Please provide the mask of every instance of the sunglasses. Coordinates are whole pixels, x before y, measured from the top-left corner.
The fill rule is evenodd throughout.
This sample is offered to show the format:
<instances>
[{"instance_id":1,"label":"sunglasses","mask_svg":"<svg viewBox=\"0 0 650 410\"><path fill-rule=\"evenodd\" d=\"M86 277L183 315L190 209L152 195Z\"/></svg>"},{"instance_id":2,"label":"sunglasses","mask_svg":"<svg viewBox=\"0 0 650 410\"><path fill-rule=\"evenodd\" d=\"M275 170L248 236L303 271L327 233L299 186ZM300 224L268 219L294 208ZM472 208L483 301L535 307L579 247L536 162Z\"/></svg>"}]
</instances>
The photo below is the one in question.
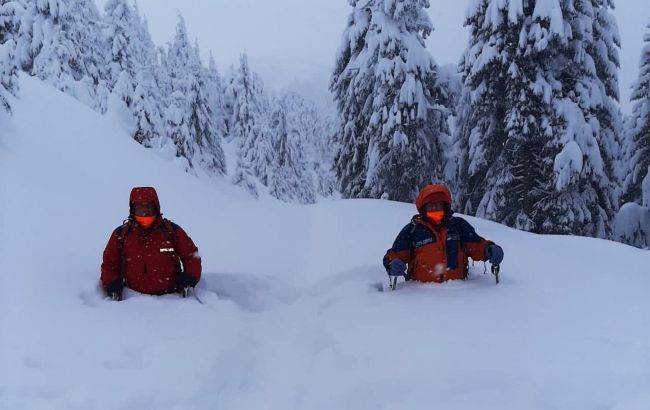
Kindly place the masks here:
<instances>
[{"instance_id":1,"label":"sunglasses","mask_svg":"<svg viewBox=\"0 0 650 410\"><path fill-rule=\"evenodd\" d=\"M133 213L137 216L151 216L155 215L157 211L155 206L153 203L149 202L136 202L133 206Z\"/></svg>"}]
</instances>

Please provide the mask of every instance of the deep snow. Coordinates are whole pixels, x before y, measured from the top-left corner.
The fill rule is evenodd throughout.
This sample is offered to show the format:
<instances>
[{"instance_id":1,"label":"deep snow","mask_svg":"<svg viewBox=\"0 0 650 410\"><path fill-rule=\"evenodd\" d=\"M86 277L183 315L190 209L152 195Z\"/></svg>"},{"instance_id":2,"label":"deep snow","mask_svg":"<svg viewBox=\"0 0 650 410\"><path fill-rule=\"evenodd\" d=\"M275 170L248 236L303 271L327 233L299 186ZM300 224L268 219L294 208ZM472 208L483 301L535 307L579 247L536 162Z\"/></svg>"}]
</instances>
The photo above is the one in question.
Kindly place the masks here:
<instances>
[{"instance_id":1,"label":"deep snow","mask_svg":"<svg viewBox=\"0 0 650 410\"><path fill-rule=\"evenodd\" d=\"M386 279L380 260L401 227L407 223L415 208L411 205L377 200L322 201L312 206L289 205L267 198L255 200L225 180L211 180L186 174L182 162L142 148L117 127L115 116L101 117L78 102L24 75L21 79L21 100L14 103L14 118L3 120L0 138L0 409L358 409L647 409L650 404L650 253L610 241L575 237L539 236L469 217L479 233L503 246L506 254L498 287L478 262L469 281L436 285L411 285L390 294L377 292L375 286ZM126 217L129 190L138 184L157 187L165 215L185 228L196 242L203 257L204 277L197 292L204 304L174 296L152 297L128 293L125 302L107 302L96 289L102 252L111 231Z\"/></svg>"}]
</instances>

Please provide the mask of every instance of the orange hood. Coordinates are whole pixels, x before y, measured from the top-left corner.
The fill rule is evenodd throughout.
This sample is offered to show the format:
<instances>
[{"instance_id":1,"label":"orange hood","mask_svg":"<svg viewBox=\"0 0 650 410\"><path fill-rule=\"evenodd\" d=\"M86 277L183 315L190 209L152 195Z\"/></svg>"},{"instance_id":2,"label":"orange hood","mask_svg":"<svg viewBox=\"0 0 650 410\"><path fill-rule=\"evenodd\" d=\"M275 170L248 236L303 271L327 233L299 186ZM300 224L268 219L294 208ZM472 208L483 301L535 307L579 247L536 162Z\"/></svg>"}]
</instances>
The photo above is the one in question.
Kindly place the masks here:
<instances>
[{"instance_id":1,"label":"orange hood","mask_svg":"<svg viewBox=\"0 0 650 410\"><path fill-rule=\"evenodd\" d=\"M452 201L452 197L450 192L446 186L438 184L432 184L424 187L420 192L416 200L416 207L419 213L423 213L423 208L426 203L437 201L441 201L446 203L447 207L451 208Z\"/></svg>"}]
</instances>

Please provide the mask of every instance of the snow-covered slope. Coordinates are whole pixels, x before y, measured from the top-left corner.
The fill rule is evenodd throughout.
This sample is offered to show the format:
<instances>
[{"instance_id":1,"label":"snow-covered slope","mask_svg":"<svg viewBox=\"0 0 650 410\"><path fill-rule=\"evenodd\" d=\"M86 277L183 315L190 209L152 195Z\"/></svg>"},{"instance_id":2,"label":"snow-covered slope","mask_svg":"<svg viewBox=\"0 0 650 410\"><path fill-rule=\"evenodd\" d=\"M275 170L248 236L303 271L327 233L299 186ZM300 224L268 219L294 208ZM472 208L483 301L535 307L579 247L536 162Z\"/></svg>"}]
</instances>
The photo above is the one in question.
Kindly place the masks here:
<instances>
[{"instance_id":1,"label":"snow-covered slope","mask_svg":"<svg viewBox=\"0 0 650 410\"><path fill-rule=\"evenodd\" d=\"M76 101L30 78L21 78L21 100L14 103L14 115L0 137L0 409L428 409L647 409L650 402L650 273L650 253L616 243L576 237L544 237L516 231L487 221L468 218L481 234L501 244L506 252L499 286L477 263L468 282L429 286L409 286L392 293L378 293L374 286L385 279L380 257L413 212L413 206L374 200L329 201L310 206L293 206L270 200L256 201L228 182L198 179L183 172L183 165L141 148L117 127L115 118L99 116ZM198 294L205 304L175 296L151 297L130 293L122 303L106 302L96 288L102 251L110 233L126 215L129 190L136 185L153 185L158 189L165 215L184 227L200 247L205 273Z\"/></svg>"}]
</instances>

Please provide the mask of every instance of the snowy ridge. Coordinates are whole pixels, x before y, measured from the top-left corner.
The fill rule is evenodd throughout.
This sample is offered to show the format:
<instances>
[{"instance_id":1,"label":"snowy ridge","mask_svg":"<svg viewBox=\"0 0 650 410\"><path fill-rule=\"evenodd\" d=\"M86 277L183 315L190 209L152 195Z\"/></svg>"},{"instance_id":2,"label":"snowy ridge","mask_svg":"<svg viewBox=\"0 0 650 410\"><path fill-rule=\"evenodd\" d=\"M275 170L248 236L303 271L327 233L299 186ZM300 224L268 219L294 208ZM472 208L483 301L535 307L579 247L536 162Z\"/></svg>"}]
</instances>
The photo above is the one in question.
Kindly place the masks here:
<instances>
[{"instance_id":1,"label":"snowy ridge","mask_svg":"<svg viewBox=\"0 0 650 410\"><path fill-rule=\"evenodd\" d=\"M157 156L131 139L116 123L32 78L21 77L22 100L12 102L14 114L0 143L0 409L330 409L596 409L645 409L650 402L649 299L648 252L612 242L576 237L538 236L468 217L479 233L501 244L507 252L499 286L477 263L469 281L438 286L410 286L389 294L376 292L374 286L384 279L381 256L414 211L411 205L372 200L325 201L311 206L288 205L263 196L257 201L225 180L220 184L185 174L183 162ZM205 275L198 292L205 305L175 296L151 297L129 293L123 303L106 302L96 289L102 250L111 231L126 216L128 192L134 185L154 185L158 189L164 214L184 227L200 247Z\"/></svg>"}]
</instances>

